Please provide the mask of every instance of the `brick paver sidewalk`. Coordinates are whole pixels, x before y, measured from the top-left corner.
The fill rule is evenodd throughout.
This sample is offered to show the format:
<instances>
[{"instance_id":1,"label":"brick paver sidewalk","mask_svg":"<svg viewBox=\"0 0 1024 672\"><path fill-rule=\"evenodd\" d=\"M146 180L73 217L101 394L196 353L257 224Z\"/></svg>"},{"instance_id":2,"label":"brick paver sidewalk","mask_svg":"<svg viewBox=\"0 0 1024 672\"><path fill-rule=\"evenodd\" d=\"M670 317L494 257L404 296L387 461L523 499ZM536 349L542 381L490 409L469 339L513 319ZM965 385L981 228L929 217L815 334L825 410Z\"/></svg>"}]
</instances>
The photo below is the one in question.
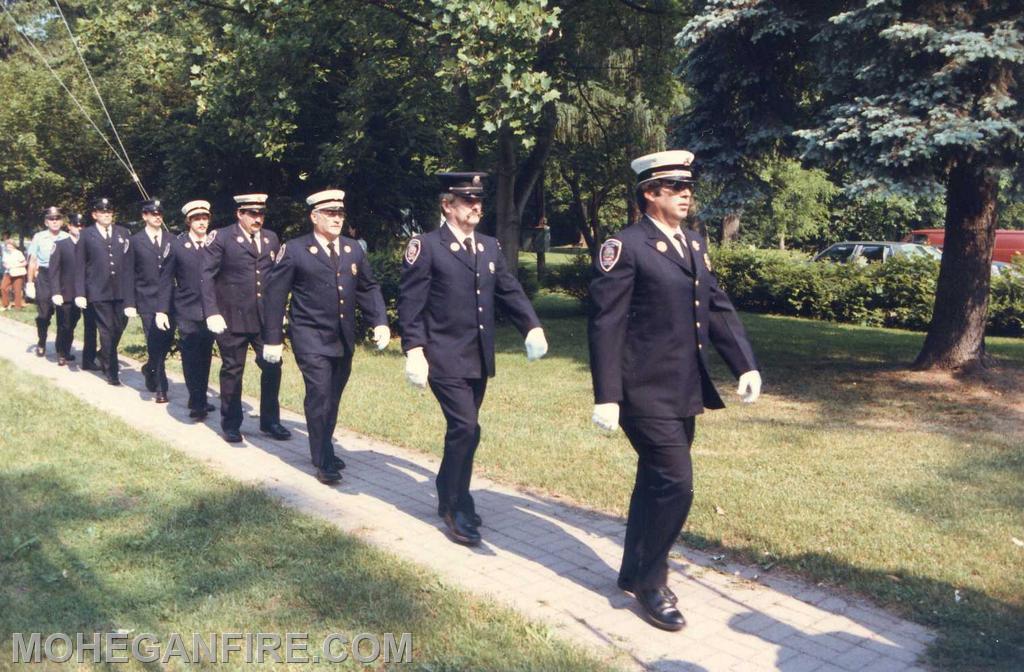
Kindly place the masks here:
<instances>
[{"instance_id":1,"label":"brick paver sidewalk","mask_svg":"<svg viewBox=\"0 0 1024 672\"><path fill-rule=\"evenodd\" d=\"M448 581L478 594L488 595L551 627L554 632L633 668L660 670L888 671L918 669L918 659L934 635L923 627L899 619L867 604L835 595L799 581L758 575L759 568L723 563L704 553L678 546L670 581L689 624L681 633L666 633L643 622L634 601L614 586L625 525L621 519L547 500L476 477L473 494L484 522L482 546L470 549L449 542L437 517L433 478L438 460L348 432L336 434L348 466L340 486L326 487L313 479L303 418L283 410L282 422L295 433L289 442L274 442L256 433L257 421L248 417L242 425L247 441L239 447L226 444L217 433L219 414L213 413L204 425L189 421L184 403L187 394L180 376L171 376L170 405L157 406L145 389L137 361L122 370L123 387L109 387L100 376L56 366L51 348L46 360L33 356L34 328L0 318L0 355L110 414L237 479L258 484L295 508L319 516L371 543L433 569ZM245 399L250 411L259 402Z\"/></svg>"}]
</instances>

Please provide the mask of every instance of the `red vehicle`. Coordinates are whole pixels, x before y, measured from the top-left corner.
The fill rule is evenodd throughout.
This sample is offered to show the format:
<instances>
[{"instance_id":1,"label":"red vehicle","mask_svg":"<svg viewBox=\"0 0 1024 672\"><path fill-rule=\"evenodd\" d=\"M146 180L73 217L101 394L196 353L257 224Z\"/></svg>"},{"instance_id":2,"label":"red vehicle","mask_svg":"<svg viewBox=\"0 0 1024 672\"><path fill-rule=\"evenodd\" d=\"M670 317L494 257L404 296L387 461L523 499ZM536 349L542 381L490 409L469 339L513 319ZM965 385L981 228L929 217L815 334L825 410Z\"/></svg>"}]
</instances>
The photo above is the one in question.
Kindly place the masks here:
<instances>
[{"instance_id":1,"label":"red vehicle","mask_svg":"<svg viewBox=\"0 0 1024 672\"><path fill-rule=\"evenodd\" d=\"M1024 231L1000 229L996 231L992 261L1011 262L1015 256L1024 255ZM944 242L945 233L944 229L923 229L912 231L905 241L910 242L931 245L941 249Z\"/></svg>"}]
</instances>

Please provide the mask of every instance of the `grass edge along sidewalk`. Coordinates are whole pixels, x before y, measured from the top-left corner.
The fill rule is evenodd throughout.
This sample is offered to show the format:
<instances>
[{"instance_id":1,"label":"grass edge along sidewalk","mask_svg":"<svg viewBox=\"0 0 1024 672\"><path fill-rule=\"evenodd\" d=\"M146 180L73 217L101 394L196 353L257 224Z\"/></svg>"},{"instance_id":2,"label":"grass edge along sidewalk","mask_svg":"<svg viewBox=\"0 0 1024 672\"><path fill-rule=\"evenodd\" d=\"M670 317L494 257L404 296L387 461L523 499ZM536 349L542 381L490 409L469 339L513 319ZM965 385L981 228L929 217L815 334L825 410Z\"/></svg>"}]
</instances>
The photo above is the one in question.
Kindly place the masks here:
<instances>
[{"instance_id":1,"label":"grass edge along sidewalk","mask_svg":"<svg viewBox=\"0 0 1024 672\"><path fill-rule=\"evenodd\" d=\"M153 634L235 632L308 633L311 646L329 634L412 633L414 669L601 670L613 668L512 611L443 584L434 574L340 532L325 522L292 510L256 488L216 475L178 451L85 404L39 378L20 373L12 363L0 359L0 581L0 636L8 652L12 632L75 633L127 631Z\"/></svg>"}]
</instances>

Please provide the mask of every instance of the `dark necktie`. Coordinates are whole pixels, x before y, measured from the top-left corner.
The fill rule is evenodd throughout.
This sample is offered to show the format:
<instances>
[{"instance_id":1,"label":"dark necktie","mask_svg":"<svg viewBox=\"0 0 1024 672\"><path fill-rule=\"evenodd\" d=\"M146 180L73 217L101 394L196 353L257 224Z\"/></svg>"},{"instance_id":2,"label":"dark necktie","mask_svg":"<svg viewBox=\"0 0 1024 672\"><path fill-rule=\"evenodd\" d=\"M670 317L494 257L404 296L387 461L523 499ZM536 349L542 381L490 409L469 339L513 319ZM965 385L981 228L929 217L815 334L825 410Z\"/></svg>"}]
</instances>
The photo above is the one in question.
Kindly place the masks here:
<instances>
[{"instance_id":1,"label":"dark necktie","mask_svg":"<svg viewBox=\"0 0 1024 672\"><path fill-rule=\"evenodd\" d=\"M250 241L252 245L255 252L259 255L259 249L256 242L256 238L255 233L250 233L249 235Z\"/></svg>"},{"instance_id":2,"label":"dark necktie","mask_svg":"<svg viewBox=\"0 0 1024 672\"><path fill-rule=\"evenodd\" d=\"M158 236L153 236L152 239L153 246L159 251L160 247L160 241Z\"/></svg>"},{"instance_id":3,"label":"dark necktie","mask_svg":"<svg viewBox=\"0 0 1024 672\"><path fill-rule=\"evenodd\" d=\"M339 268L339 256L336 247L336 243L337 242L333 241L328 244L329 254L330 259L332 263L333 268L337 271Z\"/></svg>"},{"instance_id":4,"label":"dark necktie","mask_svg":"<svg viewBox=\"0 0 1024 672\"><path fill-rule=\"evenodd\" d=\"M465 248L471 255L475 255L475 250L472 237L466 237L463 243Z\"/></svg>"}]
</instances>

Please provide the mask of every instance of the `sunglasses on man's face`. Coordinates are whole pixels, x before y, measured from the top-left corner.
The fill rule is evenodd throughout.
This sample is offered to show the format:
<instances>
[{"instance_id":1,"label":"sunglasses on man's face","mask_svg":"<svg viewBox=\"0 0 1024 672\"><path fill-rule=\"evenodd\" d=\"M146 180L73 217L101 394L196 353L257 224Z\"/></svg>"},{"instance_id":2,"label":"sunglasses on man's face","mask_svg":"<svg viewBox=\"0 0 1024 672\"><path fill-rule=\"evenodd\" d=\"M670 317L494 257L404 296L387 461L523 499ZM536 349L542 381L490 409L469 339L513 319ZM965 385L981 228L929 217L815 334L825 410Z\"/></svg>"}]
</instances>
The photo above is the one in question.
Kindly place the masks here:
<instances>
[{"instance_id":1,"label":"sunglasses on man's face","mask_svg":"<svg viewBox=\"0 0 1024 672\"><path fill-rule=\"evenodd\" d=\"M675 193L679 193L685 190L692 190L693 185L689 182L677 180L667 180L662 183L664 187Z\"/></svg>"}]
</instances>

